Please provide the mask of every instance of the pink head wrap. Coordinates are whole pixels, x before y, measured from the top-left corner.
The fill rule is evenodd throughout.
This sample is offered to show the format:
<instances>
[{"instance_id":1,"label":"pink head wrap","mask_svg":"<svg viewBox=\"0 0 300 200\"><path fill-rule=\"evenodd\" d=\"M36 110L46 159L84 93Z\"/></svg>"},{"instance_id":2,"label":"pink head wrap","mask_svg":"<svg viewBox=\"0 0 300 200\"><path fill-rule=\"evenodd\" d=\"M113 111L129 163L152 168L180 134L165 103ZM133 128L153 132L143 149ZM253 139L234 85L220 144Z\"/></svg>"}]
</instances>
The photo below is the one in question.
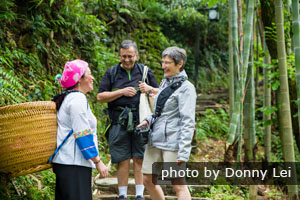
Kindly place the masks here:
<instances>
[{"instance_id":1,"label":"pink head wrap","mask_svg":"<svg viewBox=\"0 0 300 200\"><path fill-rule=\"evenodd\" d=\"M84 73L88 66L88 63L82 60L76 59L76 60L68 62L65 64L63 73L61 79L61 84L62 88L68 88L73 86L77 83Z\"/></svg>"}]
</instances>

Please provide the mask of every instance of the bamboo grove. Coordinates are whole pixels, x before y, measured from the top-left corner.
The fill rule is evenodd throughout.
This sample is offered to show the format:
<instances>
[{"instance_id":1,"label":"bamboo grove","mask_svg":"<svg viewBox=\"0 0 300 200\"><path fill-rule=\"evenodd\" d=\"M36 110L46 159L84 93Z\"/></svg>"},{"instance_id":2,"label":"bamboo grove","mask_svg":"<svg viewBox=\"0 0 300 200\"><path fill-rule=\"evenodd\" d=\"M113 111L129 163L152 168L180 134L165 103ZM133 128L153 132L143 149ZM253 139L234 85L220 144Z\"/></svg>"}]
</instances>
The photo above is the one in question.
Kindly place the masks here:
<instances>
[{"instance_id":1,"label":"bamboo grove","mask_svg":"<svg viewBox=\"0 0 300 200\"><path fill-rule=\"evenodd\" d=\"M263 161L270 162L274 161L271 150L272 142L271 138L274 131L279 131L284 162L295 162L295 143L299 144L300 106L300 41L299 4L298 0L289 1L275 0L268 1L250 0L245 1L239 0L228 0L229 17L229 63L230 79L229 83L230 105L231 118L226 148L226 153L229 154L230 150L236 148L237 152L234 157L234 160L241 161L256 161L256 149L257 141L255 120L259 117L254 115L262 113L262 117L264 133L264 156ZM298 199L298 189L297 185L288 185L288 199ZM252 185L249 189L250 199L256 199L256 187ZM295 106L291 99L290 95L294 95L296 89L297 110L291 110L291 106ZM259 107L257 104L257 99L258 95L263 95L263 100ZM295 79L291 78L291 71L295 70L296 75ZM296 125L292 122L296 115L298 119ZM262 92L257 89L259 84L263 87ZM276 73L276 83L270 79L274 79L274 73ZM289 28L292 29L289 33Z\"/></svg>"}]
</instances>

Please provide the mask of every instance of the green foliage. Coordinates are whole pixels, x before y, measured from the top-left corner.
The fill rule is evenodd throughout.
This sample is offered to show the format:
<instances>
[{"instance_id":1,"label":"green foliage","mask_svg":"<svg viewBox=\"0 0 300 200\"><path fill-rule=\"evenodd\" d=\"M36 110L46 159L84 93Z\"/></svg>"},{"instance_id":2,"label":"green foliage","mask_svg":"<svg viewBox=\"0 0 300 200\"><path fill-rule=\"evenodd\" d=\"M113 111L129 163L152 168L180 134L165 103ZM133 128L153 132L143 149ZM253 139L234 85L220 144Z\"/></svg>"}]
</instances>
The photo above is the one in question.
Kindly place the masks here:
<instances>
[{"instance_id":1,"label":"green foliage","mask_svg":"<svg viewBox=\"0 0 300 200\"><path fill-rule=\"evenodd\" d=\"M155 19L160 18L164 10L164 8L160 3L148 0L150 1L142 1L138 3L135 1L105 1L97 4L95 13L98 13L98 18L108 23L107 24L107 31L106 31L108 38L105 42L110 47L113 52L118 52L118 47L122 40L127 39L132 39L137 43L139 51L139 58L138 62L144 63L152 69L160 80L162 77L161 69L160 65L161 53L166 47L170 46L168 39L162 33L159 26L155 20Z\"/></svg>"},{"instance_id":2,"label":"green foliage","mask_svg":"<svg viewBox=\"0 0 300 200\"><path fill-rule=\"evenodd\" d=\"M199 78L198 89L197 90L202 93L211 93L211 91L212 91L228 87L228 76L225 72L214 67L212 67L213 71L209 68L200 68L199 71Z\"/></svg>"},{"instance_id":3,"label":"green foliage","mask_svg":"<svg viewBox=\"0 0 300 200\"><path fill-rule=\"evenodd\" d=\"M242 187L240 188L235 186L225 185L213 185L215 186L210 186L208 191L202 191L204 192L194 194L193 196L204 197L212 198L213 199L232 200L238 200L247 199L249 194L247 188Z\"/></svg>"},{"instance_id":4,"label":"green foliage","mask_svg":"<svg viewBox=\"0 0 300 200\"><path fill-rule=\"evenodd\" d=\"M272 142L271 146L272 144L271 150L272 148L271 160L269 161L274 162L283 162L282 144L281 142L280 135L279 131L274 131L272 132L272 136L271 140Z\"/></svg>"},{"instance_id":5,"label":"green foliage","mask_svg":"<svg viewBox=\"0 0 300 200\"><path fill-rule=\"evenodd\" d=\"M200 41L199 72L198 76L200 81L196 87L201 92L209 92L209 89L218 89L223 87L228 84L228 76L226 73L228 64L227 45L226 41L228 37L227 24L227 17L228 13L225 5L220 6L219 10L221 18L219 22L209 22L207 15L207 7L191 1L177 1L173 3L167 1L163 1L166 8L165 15L159 15L158 19L163 32L167 37L172 39L178 45L189 51L187 51L188 59L185 68L190 78L194 78L195 74L195 43L197 31L197 27L199 29Z\"/></svg>"},{"instance_id":6,"label":"green foliage","mask_svg":"<svg viewBox=\"0 0 300 200\"><path fill-rule=\"evenodd\" d=\"M197 123L197 127L196 138L198 140L204 140L208 137L212 137L217 139L226 138L228 131L229 116L225 109L220 108L216 111L212 109L207 109L204 115L200 119Z\"/></svg>"},{"instance_id":7,"label":"green foliage","mask_svg":"<svg viewBox=\"0 0 300 200\"><path fill-rule=\"evenodd\" d=\"M209 5L207 6L209 7L213 7L215 5L219 3L221 3L225 4L226 2L226 0L203 0L205 1L201 1L201 3Z\"/></svg>"},{"instance_id":8,"label":"green foliage","mask_svg":"<svg viewBox=\"0 0 300 200\"><path fill-rule=\"evenodd\" d=\"M17 177L10 180L9 183L0 187L0 199L23 200L53 200L54 198L55 184L55 174L51 171L53 170L44 170L42 172L24 176ZM10 192L6 192L8 189Z\"/></svg>"},{"instance_id":9,"label":"green foliage","mask_svg":"<svg viewBox=\"0 0 300 200\"><path fill-rule=\"evenodd\" d=\"M267 69L268 73L269 84L271 85L272 90L274 90L274 91L278 89L280 85L279 76L278 60L274 59L272 60L272 64L264 64L260 61L255 62L255 63L258 67L262 67ZM288 56L287 57L287 69L288 77L289 79L293 79L295 76L294 59L294 55L290 55Z\"/></svg>"},{"instance_id":10,"label":"green foliage","mask_svg":"<svg viewBox=\"0 0 300 200\"><path fill-rule=\"evenodd\" d=\"M15 19L16 15L16 14L13 10L15 6L15 5L14 1L8 0L2 0L0 3L0 20L2 19L4 20L11 21Z\"/></svg>"},{"instance_id":11,"label":"green foliage","mask_svg":"<svg viewBox=\"0 0 300 200\"><path fill-rule=\"evenodd\" d=\"M106 105L97 103L97 89L106 69L119 62L118 55L118 47L123 39L132 39L137 42L139 49L139 62L146 64L153 70L159 81L162 77L162 72L160 64L161 52L169 46L179 46L186 49L188 56L186 67L188 73L192 78L194 71L194 63L193 40L195 35L194 24L201 22L201 64L201 89L209 91L210 86L219 87L225 83L219 80L227 80L223 74L227 67L225 44L227 36L225 31L217 24L208 24L205 14L196 11L199 1L156 1L152 0L138 1L130 0L124 1L110 0L66 1L44 0L21 1L3 0L0 4L0 58L0 106L30 101L49 100L57 93L61 91L60 86L54 82L55 75L62 72L65 61L79 58L87 61L95 78L94 83L95 88L88 96L91 107L98 121L99 151L105 163L109 161L107 142L103 134L106 116L102 113ZM55 177L50 169L34 175L42 182L42 190L38 191L35 179L28 175L13 179L13 183L22 191L19 197L15 192L11 181L8 185L11 196L7 197L7 192L1 189L0 199L53 199ZM214 114L210 113L210 118L205 121L210 127L202 130L201 134L212 134L216 131L216 135L225 134L225 127L221 126L215 130L213 126ZM225 115L225 111L219 111L216 115L219 120L229 120Z\"/></svg>"},{"instance_id":12,"label":"green foliage","mask_svg":"<svg viewBox=\"0 0 300 200\"><path fill-rule=\"evenodd\" d=\"M1 95L0 100L0 106L2 106L10 104L19 103L25 101L25 98L21 92L23 91L22 85L20 84L18 79L13 72L14 71L9 71L5 69L3 68L5 67L0 67L0 91Z\"/></svg>"}]
</instances>

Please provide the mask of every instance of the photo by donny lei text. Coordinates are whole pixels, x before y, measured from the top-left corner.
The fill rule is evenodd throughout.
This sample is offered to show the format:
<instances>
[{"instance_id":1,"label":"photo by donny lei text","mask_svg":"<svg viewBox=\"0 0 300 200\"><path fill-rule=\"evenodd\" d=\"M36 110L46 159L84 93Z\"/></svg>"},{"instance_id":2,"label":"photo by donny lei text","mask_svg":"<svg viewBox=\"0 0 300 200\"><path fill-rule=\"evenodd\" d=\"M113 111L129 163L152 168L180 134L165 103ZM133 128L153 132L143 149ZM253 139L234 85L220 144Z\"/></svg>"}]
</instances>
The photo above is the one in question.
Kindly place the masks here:
<instances>
[{"instance_id":1,"label":"photo by donny lei text","mask_svg":"<svg viewBox=\"0 0 300 200\"><path fill-rule=\"evenodd\" d=\"M154 174L158 175L158 180L153 180L153 184L166 185L171 184L171 181L176 184L197 185L297 185L300 181L300 162L274 162L270 163L262 162L243 162L239 163L235 162L189 162L179 165L176 163L166 163L158 162L153 164L152 169Z\"/></svg>"}]
</instances>

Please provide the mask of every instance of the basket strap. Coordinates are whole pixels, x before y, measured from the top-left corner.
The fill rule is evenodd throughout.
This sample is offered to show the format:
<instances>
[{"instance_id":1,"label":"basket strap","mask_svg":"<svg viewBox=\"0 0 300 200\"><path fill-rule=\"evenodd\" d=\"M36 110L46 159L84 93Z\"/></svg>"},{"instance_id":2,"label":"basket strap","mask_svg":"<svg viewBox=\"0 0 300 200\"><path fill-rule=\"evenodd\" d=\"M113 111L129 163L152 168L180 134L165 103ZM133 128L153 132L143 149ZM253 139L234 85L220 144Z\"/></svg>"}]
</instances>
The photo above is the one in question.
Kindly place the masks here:
<instances>
[{"instance_id":1,"label":"basket strap","mask_svg":"<svg viewBox=\"0 0 300 200\"><path fill-rule=\"evenodd\" d=\"M71 136L73 132L73 128L68 134L63 141L55 151L52 155L47 162L47 163L51 163L53 158L55 157L55 156L62 146L70 136L70 134Z\"/></svg>"}]
</instances>

